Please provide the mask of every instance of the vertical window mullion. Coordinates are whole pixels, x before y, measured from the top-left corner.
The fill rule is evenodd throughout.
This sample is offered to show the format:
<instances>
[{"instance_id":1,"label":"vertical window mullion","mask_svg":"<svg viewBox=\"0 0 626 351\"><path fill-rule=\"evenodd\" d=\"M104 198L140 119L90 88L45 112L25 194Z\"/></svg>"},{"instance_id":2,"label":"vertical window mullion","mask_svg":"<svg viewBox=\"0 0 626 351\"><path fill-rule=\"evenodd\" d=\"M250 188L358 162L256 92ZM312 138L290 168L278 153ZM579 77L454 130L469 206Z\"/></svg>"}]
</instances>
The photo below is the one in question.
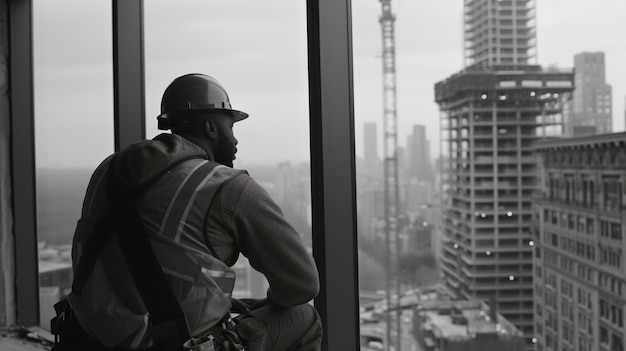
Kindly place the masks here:
<instances>
[{"instance_id":1,"label":"vertical window mullion","mask_svg":"<svg viewBox=\"0 0 626 351\"><path fill-rule=\"evenodd\" d=\"M17 309L16 324L29 326L38 324L39 314L38 262L36 226L35 164L34 139L33 70L32 35L32 0L10 0L8 3L9 9L9 75L11 138L11 169L14 248L15 258L15 286ZM6 280L11 285L12 280Z\"/></svg>"},{"instance_id":2,"label":"vertical window mullion","mask_svg":"<svg viewBox=\"0 0 626 351\"><path fill-rule=\"evenodd\" d=\"M115 150L117 151L132 143L145 138L145 101L144 66L143 0L113 0L113 7L113 63L114 85L114 122Z\"/></svg>"},{"instance_id":3,"label":"vertical window mullion","mask_svg":"<svg viewBox=\"0 0 626 351\"><path fill-rule=\"evenodd\" d=\"M307 7L311 151L311 185L313 228L313 252L320 272L321 290L315 304L321 316L324 328L323 350L359 350L357 249L356 230L356 188L354 142L354 126L350 0L308 0Z\"/></svg>"}]
</instances>

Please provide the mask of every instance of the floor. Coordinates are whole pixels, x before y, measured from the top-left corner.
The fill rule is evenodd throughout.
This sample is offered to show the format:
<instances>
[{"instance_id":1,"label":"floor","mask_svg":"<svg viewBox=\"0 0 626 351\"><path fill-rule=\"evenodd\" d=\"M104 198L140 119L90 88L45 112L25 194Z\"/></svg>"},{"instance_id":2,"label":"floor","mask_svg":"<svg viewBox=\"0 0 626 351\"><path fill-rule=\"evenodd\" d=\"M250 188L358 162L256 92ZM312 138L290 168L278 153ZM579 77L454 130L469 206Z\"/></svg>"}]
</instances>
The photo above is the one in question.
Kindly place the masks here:
<instances>
[{"instance_id":1,"label":"floor","mask_svg":"<svg viewBox=\"0 0 626 351\"><path fill-rule=\"evenodd\" d=\"M0 351L35 351L50 350L51 344L47 339L48 335L44 335L43 339L37 331L32 332L24 331L14 331L0 330Z\"/></svg>"}]
</instances>

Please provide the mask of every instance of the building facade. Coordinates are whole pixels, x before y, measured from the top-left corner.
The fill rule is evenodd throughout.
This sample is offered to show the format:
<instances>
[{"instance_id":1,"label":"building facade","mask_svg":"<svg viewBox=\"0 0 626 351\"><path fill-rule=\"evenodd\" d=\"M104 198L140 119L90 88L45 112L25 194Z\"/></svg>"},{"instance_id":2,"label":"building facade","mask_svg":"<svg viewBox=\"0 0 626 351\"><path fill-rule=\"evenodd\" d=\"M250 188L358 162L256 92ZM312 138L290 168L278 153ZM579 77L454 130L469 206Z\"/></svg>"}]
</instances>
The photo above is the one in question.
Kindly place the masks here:
<instances>
[{"instance_id":1,"label":"building facade","mask_svg":"<svg viewBox=\"0 0 626 351\"><path fill-rule=\"evenodd\" d=\"M623 351L626 332L624 321L624 310L626 306L626 268L624 257L626 250L625 230L626 212L624 205L626 185L626 132L542 142L537 148L542 160L542 166L539 198L534 205L535 229L534 244L535 248L534 261L536 275L535 286L535 314L537 350Z\"/></svg>"},{"instance_id":2,"label":"building facade","mask_svg":"<svg viewBox=\"0 0 626 351\"><path fill-rule=\"evenodd\" d=\"M433 178L433 174L430 156L430 143L426 136L426 127L422 125L413 125L411 134L407 136L407 179L409 182L414 179L418 181L422 181L431 182Z\"/></svg>"},{"instance_id":3,"label":"building facade","mask_svg":"<svg viewBox=\"0 0 626 351\"><path fill-rule=\"evenodd\" d=\"M608 133L612 131L612 86L606 83L606 75L605 56L603 52L583 52L574 56L575 79L575 87L570 109L571 113L571 117L565 124L565 133L569 136L580 136L594 134Z\"/></svg>"},{"instance_id":4,"label":"building facade","mask_svg":"<svg viewBox=\"0 0 626 351\"><path fill-rule=\"evenodd\" d=\"M464 38L465 60L466 66L476 65L487 66L499 64L510 65L526 65L535 63L536 54L535 5L535 0L464 0Z\"/></svg>"},{"instance_id":5,"label":"building facade","mask_svg":"<svg viewBox=\"0 0 626 351\"><path fill-rule=\"evenodd\" d=\"M484 68L473 66L435 85L435 98L440 107L442 140L442 251L441 262L445 283L455 294L457 298L490 300L496 302L494 308L526 334L530 343L533 331L533 281L531 236L532 196L537 187L536 175L538 160L532 148L536 141L561 133L562 108L573 88L573 71L544 70L538 66L502 67Z\"/></svg>"}]
</instances>

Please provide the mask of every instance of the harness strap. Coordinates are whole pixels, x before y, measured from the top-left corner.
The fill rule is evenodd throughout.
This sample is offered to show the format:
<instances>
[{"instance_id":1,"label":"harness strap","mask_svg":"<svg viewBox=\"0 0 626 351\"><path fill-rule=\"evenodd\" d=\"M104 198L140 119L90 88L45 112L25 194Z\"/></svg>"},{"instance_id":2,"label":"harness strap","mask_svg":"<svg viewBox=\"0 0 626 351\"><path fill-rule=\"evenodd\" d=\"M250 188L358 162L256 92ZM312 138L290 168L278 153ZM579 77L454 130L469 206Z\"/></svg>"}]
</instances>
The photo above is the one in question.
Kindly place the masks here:
<instances>
[{"instance_id":1,"label":"harness strap","mask_svg":"<svg viewBox=\"0 0 626 351\"><path fill-rule=\"evenodd\" d=\"M138 290L150 315L155 345L160 350L183 350L183 344L190 336L185 316L165 277L141 223L135 207L137 202L146 191L168 171L188 160L196 157L185 158L173 164L142 185L135 187L123 186L116 175L115 168L118 153L111 158L107 171L108 173L109 204L89 236L80 259L72 285L72 290L79 295L87 280L102 249L111 239L115 233L119 243L120 249L126 260Z\"/></svg>"},{"instance_id":2,"label":"harness strap","mask_svg":"<svg viewBox=\"0 0 626 351\"><path fill-rule=\"evenodd\" d=\"M190 336L185 316L165 277L148 239L135 212L127 216L123 230L119 229L117 236L120 246L143 301L150 314L150 319L152 323L152 334L154 342L166 350L182 350L182 345Z\"/></svg>"},{"instance_id":3,"label":"harness strap","mask_svg":"<svg viewBox=\"0 0 626 351\"><path fill-rule=\"evenodd\" d=\"M138 187L129 189L120 185L115 172L115 166L119 153L117 153L111 158L107 167L108 182L109 190L113 194L110 198L111 203L99 217L93 229L84 245L83 252L74 273L74 278L72 284L72 291L80 295L85 284L92 271L96 261L105 245L109 242L113 235L113 224L116 220L114 213L114 209L122 213L131 209L142 195L167 172L182 163L191 159L201 157L191 157L182 159L176 162L162 171L145 183ZM119 195L124 192L123 196ZM117 201L123 199L123 201Z\"/></svg>"}]
</instances>

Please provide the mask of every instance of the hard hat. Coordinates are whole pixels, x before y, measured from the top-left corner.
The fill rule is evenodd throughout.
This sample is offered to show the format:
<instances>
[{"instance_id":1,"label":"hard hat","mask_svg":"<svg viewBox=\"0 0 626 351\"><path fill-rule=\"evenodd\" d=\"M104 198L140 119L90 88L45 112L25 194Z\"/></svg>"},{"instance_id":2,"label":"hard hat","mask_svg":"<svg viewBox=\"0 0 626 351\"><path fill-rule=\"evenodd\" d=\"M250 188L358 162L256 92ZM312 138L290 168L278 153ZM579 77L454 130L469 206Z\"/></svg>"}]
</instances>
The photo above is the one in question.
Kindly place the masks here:
<instances>
[{"instance_id":1,"label":"hard hat","mask_svg":"<svg viewBox=\"0 0 626 351\"><path fill-rule=\"evenodd\" d=\"M158 129L163 130L171 129L174 121L180 112L192 110L208 110L227 111L231 113L235 122L242 120L248 117L247 113L232 109L228 95L223 86L215 79L207 75L194 73L181 76L175 79L166 89L163 95L161 103L161 115L157 116L158 124Z\"/></svg>"}]
</instances>

